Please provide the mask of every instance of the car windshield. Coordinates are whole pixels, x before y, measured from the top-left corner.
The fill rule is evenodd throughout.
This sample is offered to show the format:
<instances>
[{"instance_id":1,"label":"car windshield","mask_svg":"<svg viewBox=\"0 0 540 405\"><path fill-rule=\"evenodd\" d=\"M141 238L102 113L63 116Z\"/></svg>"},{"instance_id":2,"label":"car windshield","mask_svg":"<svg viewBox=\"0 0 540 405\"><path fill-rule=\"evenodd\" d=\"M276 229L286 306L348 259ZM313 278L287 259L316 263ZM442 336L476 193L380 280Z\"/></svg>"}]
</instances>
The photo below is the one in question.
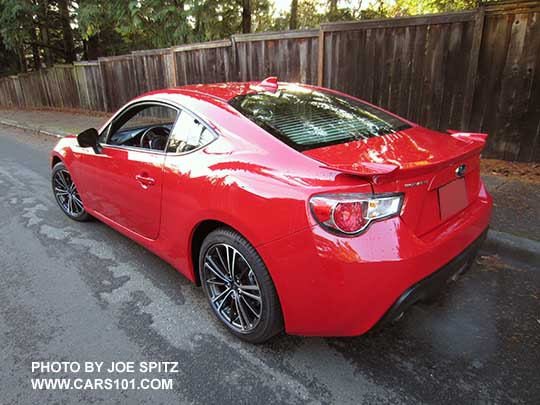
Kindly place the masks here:
<instances>
[{"instance_id":1,"label":"car windshield","mask_svg":"<svg viewBox=\"0 0 540 405\"><path fill-rule=\"evenodd\" d=\"M273 135L297 150L302 151L337 144L366 139L396 132L411 127L407 123L381 110L350 98L326 92L297 86L277 90L275 93L263 92L238 96L228 102L242 114Z\"/></svg>"}]
</instances>

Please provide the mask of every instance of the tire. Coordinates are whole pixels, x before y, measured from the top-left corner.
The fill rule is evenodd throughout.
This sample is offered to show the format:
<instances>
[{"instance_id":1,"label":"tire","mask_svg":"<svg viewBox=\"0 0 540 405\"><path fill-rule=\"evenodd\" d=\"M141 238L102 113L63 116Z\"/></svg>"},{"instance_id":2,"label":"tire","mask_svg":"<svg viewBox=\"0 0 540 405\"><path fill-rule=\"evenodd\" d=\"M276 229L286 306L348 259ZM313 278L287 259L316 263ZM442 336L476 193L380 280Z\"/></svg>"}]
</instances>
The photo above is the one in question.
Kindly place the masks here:
<instances>
[{"instance_id":1,"label":"tire","mask_svg":"<svg viewBox=\"0 0 540 405\"><path fill-rule=\"evenodd\" d=\"M91 216L85 211L84 206L69 172L63 163L59 162L53 167L51 175L51 185L55 200L66 216L73 220L82 222L90 220Z\"/></svg>"},{"instance_id":2,"label":"tire","mask_svg":"<svg viewBox=\"0 0 540 405\"><path fill-rule=\"evenodd\" d=\"M283 318L278 296L269 273L263 261L251 244L238 233L228 228L219 228L209 234L203 242L199 254L199 272L202 286L213 313L222 324L226 326L228 330L241 339L251 343L262 343L283 331ZM233 268L232 276L228 268Z\"/></svg>"}]
</instances>

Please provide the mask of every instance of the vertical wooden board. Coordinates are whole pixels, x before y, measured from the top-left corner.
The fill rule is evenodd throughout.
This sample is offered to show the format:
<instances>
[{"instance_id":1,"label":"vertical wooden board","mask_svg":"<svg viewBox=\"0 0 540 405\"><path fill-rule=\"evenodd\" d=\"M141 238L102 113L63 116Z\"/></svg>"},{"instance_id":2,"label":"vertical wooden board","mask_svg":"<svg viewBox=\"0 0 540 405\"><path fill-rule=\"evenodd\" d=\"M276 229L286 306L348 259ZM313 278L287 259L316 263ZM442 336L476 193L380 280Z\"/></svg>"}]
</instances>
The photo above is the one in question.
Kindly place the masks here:
<instances>
[{"instance_id":1,"label":"vertical wooden board","mask_svg":"<svg viewBox=\"0 0 540 405\"><path fill-rule=\"evenodd\" d=\"M105 99L105 88L103 84L103 81L101 69L97 62L90 63L83 66L85 76L87 79L86 87L87 87L89 102L89 109L97 111L108 111Z\"/></svg>"},{"instance_id":2,"label":"vertical wooden board","mask_svg":"<svg viewBox=\"0 0 540 405\"><path fill-rule=\"evenodd\" d=\"M5 80L4 78L0 78L0 105L5 105L3 106L10 105L10 104L8 100L8 93L7 89L5 85Z\"/></svg>"},{"instance_id":3,"label":"vertical wooden board","mask_svg":"<svg viewBox=\"0 0 540 405\"><path fill-rule=\"evenodd\" d=\"M419 123L429 128L437 129L437 115L439 106L437 103L441 86L438 81L441 75L441 70L443 58L444 46L444 29L438 25L430 25L428 28L426 59L425 79L423 89L423 97L421 101L421 107L422 113Z\"/></svg>"},{"instance_id":4,"label":"vertical wooden board","mask_svg":"<svg viewBox=\"0 0 540 405\"><path fill-rule=\"evenodd\" d=\"M259 77L259 73L260 67L262 63L259 56L259 46L261 45L256 42L249 42L248 45L248 71L247 80L250 81L255 80Z\"/></svg>"},{"instance_id":5,"label":"vertical wooden board","mask_svg":"<svg viewBox=\"0 0 540 405\"><path fill-rule=\"evenodd\" d=\"M333 84L333 79L334 75L333 68L336 64L334 59L333 48L333 38L334 34L330 32L324 34L324 43L323 50L324 54L323 59L324 59L323 68L323 79L322 86L330 88L334 88Z\"/></svg>"},{"instance_id":6,"label":"vertical wooden board","mask_svg":"<svg viewBox=\"0 0 540 405\"><path fill-rule=\"evenodd\" d=\"M42 80L44 80L44 87L46 91L48 99L48 103L51 107L60 108L64 107L62 98L60 94L56 70L53 66L50 68L41 71L42 76Z\"/></svg>"},{"instance_id":7,"label":"vertical wooden board","mask_svg":"<svg viewBox=\"0 0 540 405\"><path fill-rule=\"evenodd\" d=\"M299 76L298 81L301 83L311 83L311 67L313 66L310 62L310 44L308 40L300 40L298 47L299 52L298 55L298 62Z\"/></svg>"},{"instance_id":8,"label":"vertical wooden board","mask_svg":"<svg viewBox=\"0 0 540 405\"><path fill-rule=\"evenodd\" d=\"M460 53L463 39L463 32L464 28L463 23L455 23L450 25L450 29L448 41L446 65L447 67L445 78L445 86L443 96L443 105L439 119L439 129L444 130L449 128L449 124L453 113L456 109L455 107L458 96L458 92L460 88L459 83L463 81L463 72L462 67L467 65L464 59Z\"/></svg>"},{"instance_id":9,"label":"vertical wooden board","mask_svg":"<svg viewBox=\"0 0 540 405\"><path fill-rule=\"evenodd\" d=\"M113 112L137 95L138 88L135 82L132 66L132 59L130 55L106 58L101 58L98 60L101 68L105 90L106 104L109 111Z\"/></svg>"},{"instance_id":10,"label":"vertical wooden board","mask_svg":"<svg viewBox=\"0 0 540 405\"><path fill-rule=\"evenodd\" d=\"M77 87L73 71L73 65L62 65L55 67L59 80L60 91L63 97L64 101L64 106L67 108L71 108L75 109L80 108L80 102L77 90Z\"/></svg>"},{"instance_id":11,"label":"vertical wooden board","mask_svg":"<svg viewBox=\"0 0 540 405\"><path fill-rule=\"evenodd\" d=\"M388 110L397 113L399 104L400 92L400 84L403 82L405 70L404 65L408 64L404 57L404 52L408 51L407 37L406 39L407 31L405 27L398 27L393 30L393 47L388 79L389 83L387 105Z\"/></svg>"},{"instance_id":12,"label":"vertical wooden board","mask_svg":"<svg viewBox=\"0 0 540 405\"><path fill-rule=\"evenodd\" d=\"M428 27L426 26L415 26L415 38L414 47L411 64L411 79L409 88L408 107L408 112L406 116L409 120L416 122L420 121L421 105L423 99L424 83L425 78L424 77L426 53L426 42Z\"/></svg>"},{"instance_id":13,"label":"vertical wooden board","mask_svg":"<svg viewBox=\"0 0 540 405\"><path fill-rule=\"evenodd\" d=\"M523 130L529 101L532 96L530 92L532 81L531 69L534 64L534 54L531 54L531 49L538 49L538 39L531 36L530 23L533 24L534 14L516 14L511 31L511 35L501 87L501 92L498 110L504 112L500 116L505 124L497 125L501 148L503 152L502 157L507 160L516 160L519 154L521 143L529 135ZM500 132L500 128L505 128L504 132Z\"/></svg>"},{"instance_id":14,"label":"vertical wooden board","mask_svg":"<svg viewBox=\"0 0 540 405\"><path fill-rule=\"evenodd\" d=\"M533 161L540 162L540 12L530 13L525 41L527 45L522 60L525 78L523 83L522 94L522 99L526 106L522 116L518 123L518 130L520 145L517 160L522 161Z\"/></svg>"},{"instance_id":15,"label":"vertical wooden board","mask_svg":"<svg viewBox=\"0 0 540 405\"><path fill-rule=\"evenodd\" d=\"M373 64L373 91L370 98L366 100L380 106L381 94L384 85L383 82L385 74L384 69L386 57L385 52L386 47L384 46L386 37L385 33L385 29L377 29L373 31L375 35L374 40L374 57L372 62Z\"/></svg>"},{"instance_id":16,"label":"vertical wooden board","mask_svg":"<svg viewBox=\"0 0 540 405\"><path fill-rule=\"evenodd\" d=\"M347 77L347 80L337 80L336 86L342 91L346 93L353 94L358 96L359 92L358 79L358 65L356 62L356 57L358 46L358 39L362 36L362 31L351 31L347 32L339 33L339 41L338 46L339 58L342 62L339 67L339 77Z\"/></svg>"},{"instance_id":17,"label":"vertical wooden board","mask_svg":"<svg viewBox=\"0 0 540 405\"><path fill-rule=\"evenodd\" d=\"M399 115L406 117L408 110L409 94L412 77L412 62L414 50L415 38L416 30L412 27L404 27L403 42L400 58L401 70L401 76L397 85L397 104L394 111Z\"/></svg>"},{"instance_id":18,"label":"vertical wooden board","mask_svg":"<svg viewBox=\"0 0 540 405\"><path fill-rule=\"evenodd\" d=\"M246 43L242 42L241 43L235 42L234 45L236 56L236 67L238 71L239 79L241 81L247 81L247 62Z\"/></svg>"},{"instance_id":19,"label":"vertical wooden board","mask_svg":"<svg viewBox=\"0 0 540 405\"><path fill-rule=\"evenodd\" d=\"M497 156L505 156L507 147L511 146L509 141L512 131L513 117L516 98L515 92L515 88L519 81L519 64L525 44L526 22L524 22L522 15L513 15L512 21L508 21L509 29L509 35L506 56L503 65L502 74L499 80L499 85L500 89L496 98L492 100L496 110L496 115L491 118L495 121L490 141L490 146Z\"/></svg>"},{"instance_id":20,"label":"vertical wooden board","mask_svg":"<svg viewBox=\"0 0 540 405\"><path fill-rule=\"evenodd\" d=\"M318 77L319 71L318 73L319 64L318 66L319 54L319 37L309 39L309 62L311 69L310 79L308 84L316 85L318 82Z\"/></svg>"},{"instance_id":21,"label":"vertical wooden board","mask_svg":"<svg viewBox=\"0 0 540 405\"><path fill-rule=\"evenodd\" d=\"M300 82L299 65L299 49L297 40L283 40L285 41L279 41L284 43L280 50L281 54L279 57L283 57L285 62L284 69L286 73L286 80L292 82Z\"/></svg>"},{"instance_id":22,"label":"vertical wooden board","mask_svg":"<svg viewBox=\"0 0 540 405\"><path fill-rule=\"evenodd\" d=\"M18 76L14 76L16 77L12 77L13 85L15 92L17 101L17 105L24 108L26 105L24 94L22 90L20 81Z\"/></svg>"},{"instance_id":23,"label":"vertical wooden board","mask_svg":"<svg viewBox=\"0 0 540 405\"><path fill-rule=\"evenodd\" d=\"M28 94L27 95L26 76L29 73L23 73L18 75L18 81L20 89L21 94L25 97L23 99L22 97L23 103L23 107L25 108L32 107L32 103L31 96L32 95Z\"/></svg>"},{"instance_id":24,"label":"vertical wooden board","mask_svg":"<svg viewBox=\"0 0 540 405\"><path fill-rule=\"evenodd\" d=\"M205 56L207 56L203 50L198 50L193 52L192 56L193 58L193 65L194 67L193 78L190 84L206 83L205 76L209 77L212 76L212 71L208 71L208 66L207 64L205 67L205 60L206 60ZM206 68L207 70L204 72L208 74L206 76L202 70Z\"/></svg>"},{"instance_id":25,"label":"vertical wooden board","mask_svg":"<svg viewBox=\"0 0 540 405\"><path fill-rule=\"evenodd\" d=\"M469 117L464 117L464 106L467 87L467 81L464 79L469 72L471 60L469 56L472 51L474 36L474 24L470 22L453 24L452 31L450 37L450 45L448 59L447 83L449 84L449 91L445 93L446 114L442 115L441 125L441 129L468 130L468 127L462 128L462 122Z\"/></svg>"},{"instance_id":26,"label":"vertical wooden board","mask_svg":"<svg viewBox=\"0 0 540 405\"><path fill-rule=\"evenodd\" d=\"M189 64L190 60L187 58L188 54L185 52L178 52L178 59L177 59L181 68L181 77L179 80L178 85L184 85L188 84L188 77L189 73L191 70Z\"/></svg>"},{"instance_id":27,"label":"vertical wooden board","mask_svg":"<svg viewBox=\"0 0 540 405\"><path fill-rule=\"evenodd\" d=\"M173 52L173 57L175 61L176 71L176 76L175 81L177 86L181 86L181 85L185 84L184 76L185 74L185 67L182 60L182 56L183 52Z\"/></svg>"},{"instance_id":28,"label":"vertical wooden board","mask_svg":"<svg viewBox=\"0 0 540 405\"><path fill-rule=\"evenodd\" d=\"M74 74L77 91L80 102L80 109L89 109L89 100L87 88L86 84L88 81L84 74L84 69L79 65L74 65Z\"/></svg>"},{"instance_id":29,"label":"vertical wooden board","mask_svg":"<svg viewBox=\"0 0 540 405\"><path fill-rule=\"evenodd\" d=\"M260 52L260 66L258 70L258 75L256 80L262 80L270 76L277 76L279 80L288 81L289 76L288 65L284 60L280 60L281 57L290 58L295 57L289 53L288 44L286 41L274 40L266 40L258 42L258 48Z\"/></svg>"},{"instance_id":30,"label":"vertical wooden board","mask_svg":"<svg viewBox=\"0 0 540 405\"><path fill-rule=\"evenodd\" d=\"M369 100L373 99L375 66L374 67L375 49L374 30L370 29L365 30L365 37L366 49L362 53L360 63L364 64L364 76L362 79L362 83L361 90L359 93L360 98L365 100Z\"/></svg>"},{"instance_id":31,"label":"vertical wooden board","mask_svg":"<svg viewBox=\"0 0 540 405\"><path fill-rule=\"evenodd\" d=\"M19 74L19 81L22 92L24 96L25 104L24 106L27 108L31 108L35 106L35 96L32 92L32 86L29 79L31 73L27 73L23 74Z\"/></svg>"},{"instance_id":32,"label":"vertical wooden board","mask_svg":"<svg viewBox=\"0 0 540 405\"><path fill-rule=\"evenodd\" d=\"M473 105L471 121L471 128L478 131L487 132L490 136L488 139L488 143L484 152L484 156L491 157L497 155L494 140L496 137L496 120L498 112L497 109L501 85L501 79L504 68L510 36L513 15L509 14L494 14L486 17L484 32L480 53L478 67L479 75L477 83Z\"/></svg>"},{"instance_id":33,"label":"vertical wooden board","mask_svg":"<svg viewBox=\"0 0 540 405\"><path fill-rule=\"evenodd\" d=\"M329 82L331 84L331 88L337 90L344 90L343 86L346 85L344 81L339 80L339 77L343 77L343 69L345 68L345 64L343 62L343 33L339 32L340 33L333 33L331 37L332 61L332 69L333 73L328 76Z\"/></svg>"},{"instance_id":34,"label":"vertical wooden board","mask_svg":"<svg viewBox=\"0 0 540 405\"><path fill-rule=\"evenodd\" d=\"M432 127L437 130L441 130L441 116L444 100L443 98L446 85L446 75L448 71L448 47L450 24L442 24L438 26L440 30L440 38L438 39L437 54L436 58L437 62L437 67L435 73L433 91L431 123Z\"/></svg>"},{"instance_id":35,"label":"vertical wooden board","mask_svg":"<svg viewBox=\"0 0 540 405\"><path fill-rule=\"evenodd\" d=\"M392 28L390 29L385 29L384 51L382 63L383 68L381 85L382 85L379 97L378 105L386 109L389 109L390 96L392 81L392 76L396 68L394 61L396 56L396 33L399 28Z\"/></svg>"},{"instance_id":36,"label":"vertical wooden board","mask_svg":"<svg viewBox=\"0 0 540 405\"><path fill-rule=\"evenodd\" d=\"M349 33L345 38L345 45L349 50L347 68L343 77L349 77L348 83L351 94L354 92L358 97L362 98L364 95L364 88L367 64L365 59L366 37L366 30L354 31Z\"/></svg>"}]
</instances>

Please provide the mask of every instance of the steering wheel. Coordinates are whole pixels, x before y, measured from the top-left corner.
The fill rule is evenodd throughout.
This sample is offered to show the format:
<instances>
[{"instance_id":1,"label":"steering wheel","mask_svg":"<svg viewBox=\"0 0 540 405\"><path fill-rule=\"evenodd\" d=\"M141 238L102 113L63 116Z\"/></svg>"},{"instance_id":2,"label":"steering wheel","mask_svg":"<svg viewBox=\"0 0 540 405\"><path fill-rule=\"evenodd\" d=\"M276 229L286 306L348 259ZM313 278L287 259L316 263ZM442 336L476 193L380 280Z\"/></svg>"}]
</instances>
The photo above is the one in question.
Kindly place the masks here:
<instances>
[{"instance_id":1,"label":"steering wheel","mask_svg":"<svg viewBox=\"0 0 540 405\"><path fill-rule=\"evenodd\" d=\"M158 150L164 150L167 142L167 138L170 132L168 128L160 125L156 125L150 127L145 130L141 136L140 141L140 147L144 148L148 148Z\"/></svg>"}]
</instances>

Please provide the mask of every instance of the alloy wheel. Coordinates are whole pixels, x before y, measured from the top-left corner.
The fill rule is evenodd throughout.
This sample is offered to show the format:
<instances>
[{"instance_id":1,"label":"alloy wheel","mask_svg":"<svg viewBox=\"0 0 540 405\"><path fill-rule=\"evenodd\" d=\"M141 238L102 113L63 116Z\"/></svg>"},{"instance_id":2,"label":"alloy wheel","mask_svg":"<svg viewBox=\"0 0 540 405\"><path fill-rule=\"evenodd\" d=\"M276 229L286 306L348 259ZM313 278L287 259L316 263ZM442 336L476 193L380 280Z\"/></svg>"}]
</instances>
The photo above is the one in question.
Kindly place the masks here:
<instances>
[{"instance_id":1,"label":"alloy wheel","mask_svg":"<svg viewBox=\"0 0 540 405\"><path fill-rule=\"evenodd\" d=\"M211 246L207 251L204 258L204 282L208 291L211 304L214 310L227 325L234 330L241 333L248 333L256 328L261 318L263 308L261 290L256 276L246 259L236 248L224 243Z\"/></svg>"},{"instance_id":2,"label":"alloy wheel","mask_svg":"<svg viewBox=\"0 0 540 405\"><path fill-rule=\"evenodd\" d=\"M84 207L74 183L68 171L63 169L55 171L53 178L53 184L55 197L61 207L69 216L76 217L82 215L84 212Z\"/></svg>"}]
</instances>

